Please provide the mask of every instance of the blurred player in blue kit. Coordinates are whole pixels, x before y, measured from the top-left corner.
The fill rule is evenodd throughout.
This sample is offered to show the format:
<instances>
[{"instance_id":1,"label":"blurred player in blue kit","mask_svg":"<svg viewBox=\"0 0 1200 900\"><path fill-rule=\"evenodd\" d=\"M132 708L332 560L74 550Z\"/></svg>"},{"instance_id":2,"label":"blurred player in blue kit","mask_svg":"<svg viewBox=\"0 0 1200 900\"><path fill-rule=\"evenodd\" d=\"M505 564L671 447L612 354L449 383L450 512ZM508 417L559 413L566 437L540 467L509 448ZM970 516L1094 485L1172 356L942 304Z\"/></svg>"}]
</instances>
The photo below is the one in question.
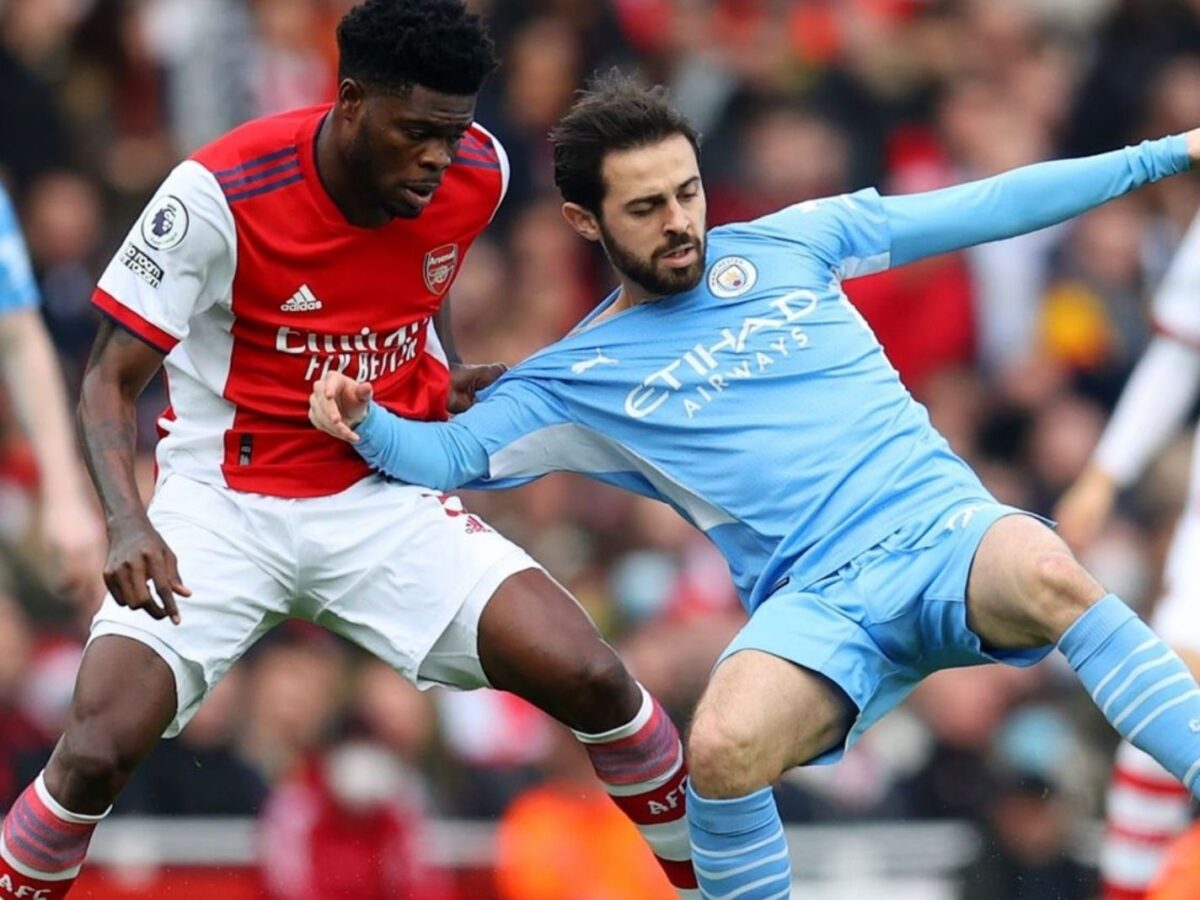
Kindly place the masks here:
<instances>
[{"instance_id":1,"label":"blurred player in blue kit","mask_svg":"<svg viewBox=\"0 0 1200 900\"><path fill-rule=\"evenodd\" d=\"M395 478L441 488L515 486L554 471L574 471L668 503L709 537L724 554L751 620L725 652L696 711L691 733L687 814L698 881L704 898L786 898L792 875L784 835L769 784L794 765L831 763L933 670L998 661L1027 667L1058 647L1113 726L1197 793L1200 782L1200 689L1184 665L1118 597L1108 593L1077 563L1064 543L1037 517L998 503L932 427L925 410L907 393L871 331L840 289L842 280L1060 222L1144 184L1184 171L1200 156L1200 130L1089 158L1034 165L979 182L922 194L886 198L871 190L794 205L760 219L707 231L696 133L661 92L612 74L586 92L553 132L555 175L570 226L605 249L620 286L565 337L511 369L472 409L447 423L406 422L371 402L371 386L333 373L314 387L309 416L318 427L355 445L367 462Z\"/></svg>"},{"instance_id":2,"label":"blurred player in blue kit","mask_svg":"<svg viewBox=\"0 0 1200 900\"><path fill-rule=\"evenodd\" d=\"M105 549L105 539L96 507L90 498L79 457L62 376L55 353L38 308L41 301L28 254L12 204L0 186L0 373L20 424L25 431L39 469L40 491L39 530L44 546L50 551L60 587L87 608L99 601L100 575Z\"/></svg>"}]
</instances>

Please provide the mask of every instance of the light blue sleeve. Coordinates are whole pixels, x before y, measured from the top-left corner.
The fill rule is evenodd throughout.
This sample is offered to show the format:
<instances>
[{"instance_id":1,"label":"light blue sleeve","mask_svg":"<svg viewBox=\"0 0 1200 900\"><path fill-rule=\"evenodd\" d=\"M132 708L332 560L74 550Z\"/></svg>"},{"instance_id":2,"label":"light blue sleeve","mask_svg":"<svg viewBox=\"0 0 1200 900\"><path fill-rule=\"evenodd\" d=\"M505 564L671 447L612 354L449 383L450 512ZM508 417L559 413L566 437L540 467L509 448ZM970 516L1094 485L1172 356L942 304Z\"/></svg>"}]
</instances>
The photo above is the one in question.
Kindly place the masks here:
<instances>
[{"instance_id":1,"label":"light blue sleeve","mask_svg":"<svg viewBox=\"0 0 1200 900\"><path fill-rule=\"evenodd\" d=\"M1070 219L1132 190L1189 168L1186 136L1177 135L1090 157L1046 162L1022 167L993 177L930 192L882 198L874 189L796 204L750 223L750 232L800 245L824 259L836 276L842 279L868 274L930 256L1033 231Z\"/></svg>"},{"instance_id":2,"label":"light blue sleeve","mask_svg":"<svg viewBox=\"0 0 1200 900\"><path fill-rule=\"evenodd\" d=\"M355 429L361 440L354 447L368 464L380 472L406 482L446 490L462 487L499 489L520 485L557 469L552 432L538 434L567 420L563 406L539 385L515 375L515 369L488 390L471 409L448 422L420 422L403 419L372 403L366 418Z\"/></svg>"},{"instance_id":3,"label":"light blue sleeve","mask_svg":"<svg viewBox=\"0 0 1200 900\"><path fill-rule=\"evenodd\" d=\"M880 195L873 189L866 189L854 193L800 202L758 219L748 225L749 233L802 247L825 261L837 276L842 279L869 274L888 268L891 243L891 229L882 208Z\"/></svg>"},{"instance_id":4,"label":"light blue sleeve","mask_svg":"<svg viewBox=\"0 0 1200 900\"><path fill-rule=\"evenodd\" d=\"M0 187L0 315L38 306L39 296L28 254L14 211L6 193Z\"/></svg>"},{"instance_id":5,"label":"light blue sleeve","mask_svg":"<svg viewBox=\"0 0 1200 900\"><path fill-rule=\"evenodd\" d=\"M927 193L882 198L881 205L891 231L891 265L900 265L933 255L1030 232L1065 221L1143 185L1189 169L1186 136L1178 135L1099 155L1034 164L989 178Z\"/></svg>"},{"instance_id":6,"label":"light blue sleeve","mask_svg":"<svg viewBox=\"0 0 1200 900\"><path fill-rule=\"evenodd\" d=\"M360 439L354 447L371 467L393 478L442 490L454 489L485 474L487 470L487 455L482 445L466 428L455 422L424 422L404 419L372 402L366 417L355 429Z\"/></svg>"}]
</instances>

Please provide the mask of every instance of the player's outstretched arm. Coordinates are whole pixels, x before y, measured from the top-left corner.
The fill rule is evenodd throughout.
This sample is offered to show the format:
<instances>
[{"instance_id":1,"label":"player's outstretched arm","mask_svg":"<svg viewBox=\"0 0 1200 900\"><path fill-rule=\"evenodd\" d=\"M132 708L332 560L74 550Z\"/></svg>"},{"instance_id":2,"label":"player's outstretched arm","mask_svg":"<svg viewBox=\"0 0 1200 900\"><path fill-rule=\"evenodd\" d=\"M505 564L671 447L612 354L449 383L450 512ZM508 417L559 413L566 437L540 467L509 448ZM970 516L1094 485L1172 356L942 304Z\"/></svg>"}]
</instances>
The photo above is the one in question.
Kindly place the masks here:
<instances>
[{"instance_id":1,"label":"player's outstretched arm","mask_svg":"<svg viewBox=\"0 0 1200 900\"><path fill-rule=\"evenodd\" d=\"M442 490L451 490L488 475L488 456L483 446L468 429L453 422L421 422L402 419L371 401L372 391L369 383L358 383L341 373L331 372L315 383L310 399L310 420L316 427L330 435L353 444L358 453L375 469L397 479Z\"/></svg>"},{"instance_id":2,"label":"player's outstretched arm","mask_svg":"<svg viewBox=\"0 0 1200 900\"><path fill-rule=\"evenodd\" d=\"M1196 216L1185 234L1153 299L1153 317L1161 333L1147 348L1126 385L1089 466L1061 500L1056 511L1062 537L1076 550L1088 546L1102 530L1120 489L1131 484L1177 432L1200 392L1200 303L1200 215Z\"/></svg>"},{"instance_id":3,"label":"player's outstretched arm","mask_svg":"<svg viewBox=\"0 0 1200 900\"><path fill-rule=\"evenodd\" d=\"M881 198L891 236L891 265L900 265L929 256L1041 229L1071 218L1141 186L1185 171L1200 158L1200 129L1095 156L1040 163L1016 169L994 177L931 192Z\"/></svg>"},{"instance_id":4,"label":"player's outstretched arm","mask_svg":"<svg viewBox=\"0 0 1200 900\"><path fill-rule=\"evenodd\" d=\"M1113 416L1106 428L1090 465L1062 499L1056 512L1063 538L1076 549L1083 548L1099 534L1110 512L1118 490L1132 483L1179 429L1200 392L1200 349L1165 334L1153 341L1139 362L1124 389Z\"/></svg>"}]
</instances>

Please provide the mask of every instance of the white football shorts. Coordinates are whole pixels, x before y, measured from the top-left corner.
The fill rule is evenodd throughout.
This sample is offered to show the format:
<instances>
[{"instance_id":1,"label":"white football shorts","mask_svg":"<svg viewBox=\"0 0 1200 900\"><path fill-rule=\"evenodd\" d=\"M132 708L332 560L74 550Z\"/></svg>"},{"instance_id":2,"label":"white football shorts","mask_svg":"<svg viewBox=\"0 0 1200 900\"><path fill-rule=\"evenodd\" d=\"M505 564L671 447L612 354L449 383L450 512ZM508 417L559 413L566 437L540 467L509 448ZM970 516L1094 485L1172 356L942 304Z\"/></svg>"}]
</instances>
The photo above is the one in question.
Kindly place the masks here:
<instances>
[{"instance_id":1,"label":"white football shorts","mask_svg":"<svg viewBox=\"0 0 1200 900\"><path fill-rule=\"evenodd\" d=\"M149 508L149 518L177 557L181 579L193 596L177 598L181 619L180 626L119 605L109 595L94 618L89 640L112 634L139 640L160 655L175 673L178 702L177 717L165 733L170 738L183 728L221 677L268 629L289 618L303 619L330 629L372 653L423 689L436 684L461 689L487 686L477 652L478 621L485 605L504 580L518 572L539 566L525 552L466 511L457 497L371 475L337 495L300 500L239 492L170 473L160 483Z\"/></svg>"}]
</instances>

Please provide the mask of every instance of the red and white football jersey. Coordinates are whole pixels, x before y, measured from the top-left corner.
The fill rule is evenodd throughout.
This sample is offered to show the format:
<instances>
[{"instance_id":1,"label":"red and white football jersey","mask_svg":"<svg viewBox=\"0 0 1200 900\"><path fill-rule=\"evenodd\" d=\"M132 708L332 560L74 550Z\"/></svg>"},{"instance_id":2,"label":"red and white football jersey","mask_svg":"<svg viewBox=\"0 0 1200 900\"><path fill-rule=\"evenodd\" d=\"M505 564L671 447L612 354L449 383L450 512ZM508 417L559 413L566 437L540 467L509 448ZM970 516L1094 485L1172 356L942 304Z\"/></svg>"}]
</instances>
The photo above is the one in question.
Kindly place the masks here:
<instances>
[{"instance_id":1,"label":"red and white football jersey","mask_svg":"<svg viewBox=\"0 0 1200 900\"><path fill-rule=\"evenodd\" d=\"M321 496L339 492L367 474L367 467L350 446L315 430L306 417L311 384L331 368L373 385L376 401L398 414L417 419L444 419L449 382L446 358L431 322L468 249L492 218L507 188L508 164L502 147L483 127L472 125L432 201L417 219L397 219L372 230L350 225L325 191L315 167L315 139L328 105L257 120L230 132L179 165L168 177L101 278L93 301L108 317L164 353L170 403L159 422L162 435L157 454L160 469L250 492L289 497Z\"/></svg>"}]
</instances>

